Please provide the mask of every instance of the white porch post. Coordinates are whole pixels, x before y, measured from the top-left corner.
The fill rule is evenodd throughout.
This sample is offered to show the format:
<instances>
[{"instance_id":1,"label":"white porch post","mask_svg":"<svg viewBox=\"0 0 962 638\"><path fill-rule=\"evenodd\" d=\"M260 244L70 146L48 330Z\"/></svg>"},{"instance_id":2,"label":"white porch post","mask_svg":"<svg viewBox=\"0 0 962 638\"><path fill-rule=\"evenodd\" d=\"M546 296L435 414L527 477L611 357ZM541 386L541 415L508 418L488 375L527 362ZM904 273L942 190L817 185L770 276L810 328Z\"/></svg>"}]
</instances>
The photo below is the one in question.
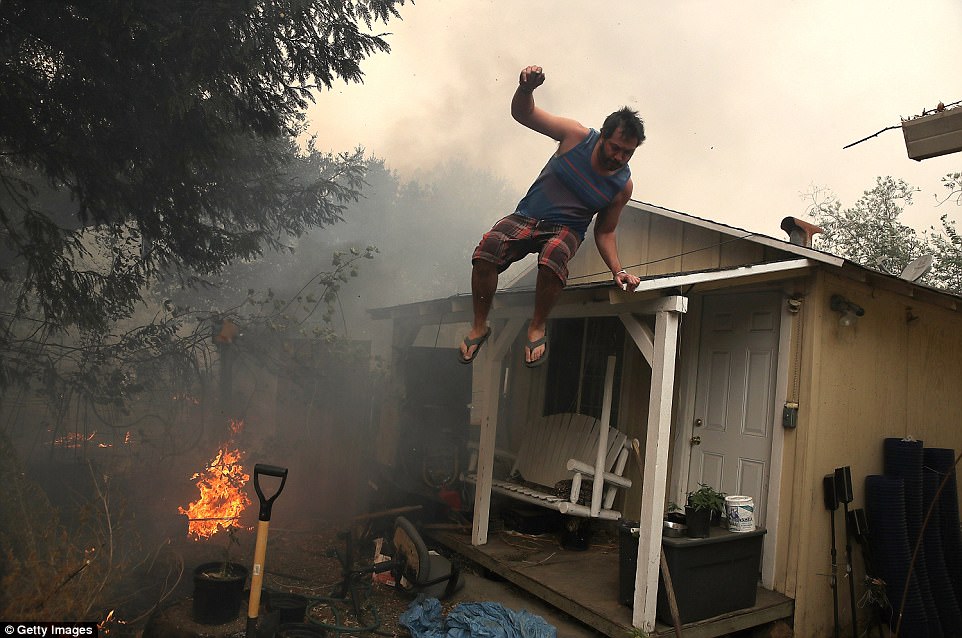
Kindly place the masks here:
<instances>
[{"instance_id":1,"label":"white porch post","mask_svg":"<svg viewBox=\"0 0 962 638\"><path fill-rule=\"evenodd\" d=\"M495 338L493 334L488 343L478 355L474 363L474 375L480 375L480 382L483 389L476 484L472 531L472 545L482 545L486 543L488 534L492 480L497 428L497 421L501 391L500 385L502 361L505 354L525 323L523 319L511 319Z\"/></svg>"},{"instance_id":2,"label":"white porch post","mask_svg":"<svg viewBox=\"0 0 962 638\"><path fill-rule=\"evenodd\" d=\"M641 512L632 622L634 626L650 632L655 626L662 533L662 522L667 483L672 401L675 370L675 363L680 313L676 311L658 311L656 315L654 347L647 429Z\"/></svg>"}]
</instances>

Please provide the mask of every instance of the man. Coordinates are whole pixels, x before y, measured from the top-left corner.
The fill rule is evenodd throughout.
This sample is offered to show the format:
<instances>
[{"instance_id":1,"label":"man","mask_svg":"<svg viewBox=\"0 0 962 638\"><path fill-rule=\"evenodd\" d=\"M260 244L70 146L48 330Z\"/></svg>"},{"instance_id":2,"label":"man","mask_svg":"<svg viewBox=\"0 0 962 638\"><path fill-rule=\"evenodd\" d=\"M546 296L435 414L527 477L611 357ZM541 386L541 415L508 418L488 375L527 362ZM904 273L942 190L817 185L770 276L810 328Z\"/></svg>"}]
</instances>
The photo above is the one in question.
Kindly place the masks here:
<instances>
[{"instance_id":1,"label":"man","mask_svg":"<svg viewBox=\"0 0 962 638\"><path fill-rule=\"evenodd\" d=\"M548 316L567 280L567 262L575 254L594 215L598 215L594 229L595 241L600 254L620 287L635 288L640 282L639 278L626 272L618 258L615 231L620 215L632 192L632 183L627 162L645 138L643 122L635 112L626 107L608 116L600 132L586 127L577 121L552 114L534 105L533 91L546 80L541 67L529 66L520 72L519 85L511 101L511 115L522 125L558 141L559 146L518 206L517 211L499 221L482 238L472 257L473 326L459 348L459 362L471 363L490 334L487 319L500 274L512 263L532 252L539 253L534 312L528 327L524 361L528 367L540 366L547 360L549 343L545 332Z\"/></svg>"}]
</instances>

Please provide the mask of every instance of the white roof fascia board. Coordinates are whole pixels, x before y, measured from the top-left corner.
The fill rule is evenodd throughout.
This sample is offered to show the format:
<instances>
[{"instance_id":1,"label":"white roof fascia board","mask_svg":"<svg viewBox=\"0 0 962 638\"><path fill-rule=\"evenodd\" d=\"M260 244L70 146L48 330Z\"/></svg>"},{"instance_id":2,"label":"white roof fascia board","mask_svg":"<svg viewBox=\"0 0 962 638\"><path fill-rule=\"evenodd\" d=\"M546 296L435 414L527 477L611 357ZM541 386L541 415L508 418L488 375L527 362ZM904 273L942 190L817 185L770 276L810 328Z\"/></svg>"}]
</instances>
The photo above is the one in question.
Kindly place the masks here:
<instances>
[{"instance_id":1,"label":"white roof fascia board","mask_svg":"<svg viewBox=\"0 0 962 638\"><path fill-rule=\"evenodd\" d=\"M729 280L774 273L789 274L795 271L803 271L811 268L816 265L814 261L809 259L799 259L745 266L725 270L680 274L644 280L631 292L638 293L715 281Z\"/></svg>"},{"instance_id":2,"label":"white roof fascia board","mask_svg":"<svg viewBox=\"0 0 962 638\"><path fill-rule=\"evenodd\" d=\"M656 297L640 300L635 296L642 293L656 294L660 291L701 283L745 279L767 275L790 277L794 272L802 272L817 265L809 259L798 259L713 271L705 271L655 277L643 280L634 291L623 291L612 285L584 292L587 296L574 303L559 302L551 313L553 317L599 316L603 315L620 314L625 310L612 311L609 306L631 304L630 311L642 314L651 314L661 311L687 312L687 298L683 296ZM417 302L400 306L369 311L375 318L392 319L401 316L407 317L434 318L443 323L470 322L472 315L470 295L463 295L457 297ZM533 297L534 290L519 292L500 288L492 304L491 319L500 319L531 315L530 302L515 297L520 294ZM605 308L592 310L592 306L599 302L605 302Z\"/></svg>"}]
</instances>

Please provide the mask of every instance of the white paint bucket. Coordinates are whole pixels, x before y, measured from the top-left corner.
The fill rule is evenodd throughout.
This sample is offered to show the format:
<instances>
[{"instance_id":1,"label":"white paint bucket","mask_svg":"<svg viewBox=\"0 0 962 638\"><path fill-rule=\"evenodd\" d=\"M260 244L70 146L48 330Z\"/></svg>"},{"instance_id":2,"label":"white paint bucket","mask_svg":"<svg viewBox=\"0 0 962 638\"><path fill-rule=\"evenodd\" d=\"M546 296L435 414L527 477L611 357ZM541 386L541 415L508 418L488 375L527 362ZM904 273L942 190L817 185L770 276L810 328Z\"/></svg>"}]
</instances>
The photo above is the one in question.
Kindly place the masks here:
<instances>
[{"instance_id":1,"label":"white paint bucket","mask_svg":"<svg viewBox=\"0 0 962 638\"><path fill-rule=\"evenodd\" d=\"M726 514L728 519L728 529L732 532L750 532L755 530L754 511L753 497L745 496L735 495L725 497Z\"/></svg>"}]
</instances>

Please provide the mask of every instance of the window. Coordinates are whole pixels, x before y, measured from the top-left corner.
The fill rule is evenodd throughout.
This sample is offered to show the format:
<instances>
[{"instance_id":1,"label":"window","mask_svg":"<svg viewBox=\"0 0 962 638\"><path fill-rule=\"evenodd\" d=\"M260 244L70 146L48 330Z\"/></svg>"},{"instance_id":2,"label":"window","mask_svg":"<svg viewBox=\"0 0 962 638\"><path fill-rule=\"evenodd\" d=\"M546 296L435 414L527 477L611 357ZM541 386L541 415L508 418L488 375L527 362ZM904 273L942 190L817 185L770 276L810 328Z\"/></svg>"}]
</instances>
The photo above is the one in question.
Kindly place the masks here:
<instances>
[{"instance_id":1,"label":"window","mask_svg":"<svg viewBox=\"0 0 962 638\"><path fill-rule=\"evenodd\" d=\"M572 412L600 418L603 406L605 373L608 356L613 355L617 357L614 380L610 424L617 424L625 331L621 322L616 316L585 319L561 319L553 320L549 329L551 354L548 361L547 384L545 395L544 415Z\"/></svg>"}]
</instances>

